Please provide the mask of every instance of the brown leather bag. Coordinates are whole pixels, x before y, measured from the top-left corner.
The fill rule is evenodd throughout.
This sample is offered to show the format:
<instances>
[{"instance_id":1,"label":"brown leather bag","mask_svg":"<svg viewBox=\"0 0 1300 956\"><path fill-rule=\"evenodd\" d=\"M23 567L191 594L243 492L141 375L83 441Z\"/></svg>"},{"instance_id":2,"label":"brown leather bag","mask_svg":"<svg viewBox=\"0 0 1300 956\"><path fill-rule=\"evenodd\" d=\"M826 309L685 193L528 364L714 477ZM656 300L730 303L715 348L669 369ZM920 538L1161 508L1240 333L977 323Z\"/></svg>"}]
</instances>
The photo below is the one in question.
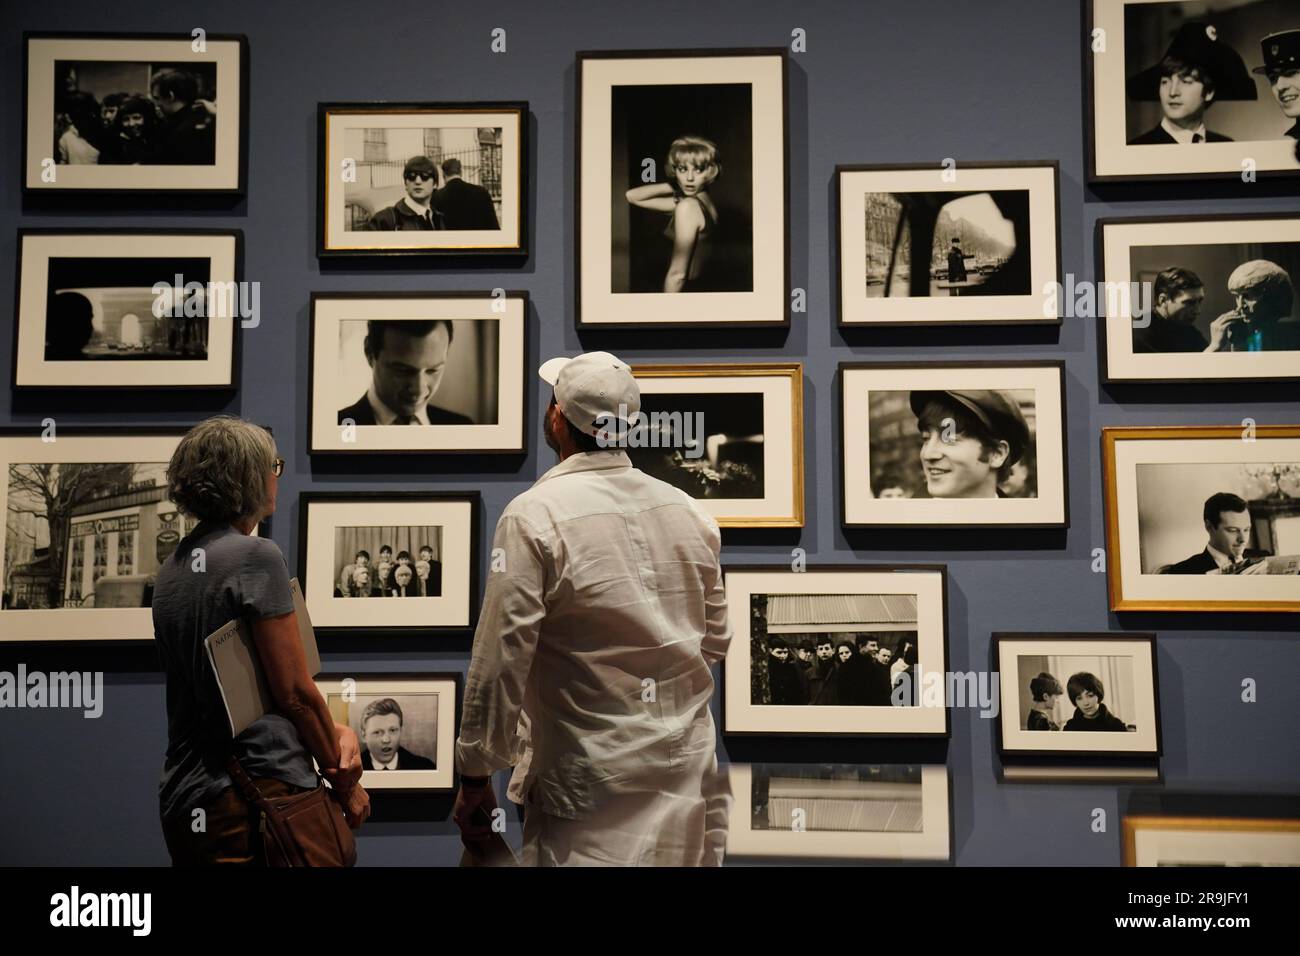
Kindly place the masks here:
<instances>
[{"instance_id":1,"label":"brown leather bag","mask_svg":"<svg viewBox=\"0 0 1300 956\"><path fill-rule=\"evenodd\" d=\"M315 790L290 796L268 797L263 794L235 757L231 756L227 763L227 770L247 801L261 811L261 834L268 867L352 867L356 861L355 837L347 824L342 810L322 783Z\"/></svg>"}]
</instances>

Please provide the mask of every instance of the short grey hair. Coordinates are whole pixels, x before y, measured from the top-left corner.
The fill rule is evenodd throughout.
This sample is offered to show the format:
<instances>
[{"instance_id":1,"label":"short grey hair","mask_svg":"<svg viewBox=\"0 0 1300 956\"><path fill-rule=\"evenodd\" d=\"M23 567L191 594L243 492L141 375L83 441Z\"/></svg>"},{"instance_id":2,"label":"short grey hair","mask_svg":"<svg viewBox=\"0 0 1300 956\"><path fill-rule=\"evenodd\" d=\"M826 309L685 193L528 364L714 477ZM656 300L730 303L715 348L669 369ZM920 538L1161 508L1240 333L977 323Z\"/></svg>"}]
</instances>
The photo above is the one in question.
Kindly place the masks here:
<instances>
[{"instance_id":1,"label":"short grey hair","mask_svg":"<svg viewBox=\"0 0 1300 956\"><path fill-rule=\"evenodd\" d=\"M237 417L224 415L207 419L194 427L182 438L167 467L168 497L183 512L201 520L227 522L259 514L268 502L268 483L276 455L275 442L266 428Z\"/></svg>"}]
</instances>

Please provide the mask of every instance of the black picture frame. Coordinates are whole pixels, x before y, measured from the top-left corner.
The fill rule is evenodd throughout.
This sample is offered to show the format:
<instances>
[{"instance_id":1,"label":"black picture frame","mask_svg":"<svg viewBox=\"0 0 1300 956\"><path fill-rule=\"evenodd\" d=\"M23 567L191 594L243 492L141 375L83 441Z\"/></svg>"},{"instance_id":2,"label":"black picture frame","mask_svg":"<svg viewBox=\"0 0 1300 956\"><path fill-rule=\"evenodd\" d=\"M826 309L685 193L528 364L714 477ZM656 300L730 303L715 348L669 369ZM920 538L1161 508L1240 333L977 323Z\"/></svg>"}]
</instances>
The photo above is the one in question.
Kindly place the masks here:
<instances>
[{"instance_id":1,"label":"black picture frame","mask_svg":"<svg viewBox=\"0 0 1300 956\"><path fill-rule=\"evenodd\" d=\"M315 633L323 637L378 633L411 637L423 634L454 635L474 631L480 605L480 563L481 553L482 497L479 491L439 490L422 491L301 491L298 497L297 575L305 597L309 595L310 584L307 578L307 557L310 538L309 505L314 502L373 502L377 503L446 501L470 504L470 542L467 617L465 624L404 626L314 626Z\"/></svg>"},{"instance_id":2,"label":"black picture frame","mask_svg":"<svg viewBox=\"0 0 1300 956\"><path fill-rule=\"evenodd\" d=\"M1095 93L1096 71L1092 46L1092 35L1095 28L1097 0L1085 0L1082 8L1081 41L1081 55L1083 78L1084 157L1085 181L1088 186L1106 186L1114 184L1137 183L1242 183L1242 170L1234 170L1176 173L1097 174L1096 100ZM1279 169L1255 170L1254 175L1258 180L1300 179L1300 165L1295 170ZM1129 0L1109 0L1123 4Z\"/></svg>"},{"instance_id":3,"label":"black picture frame","mask_svg":"<svg viewBox=\"0 0 1300 956\"><path fill-rule=\"evenodd\" d=\"M791 279L790 252L790 201L789 54L785 47L751 47L747 48L729 48L617 50L581 50L576 53L574 152L574 321L576 331L599 330L672 329L691 330L747 329L789 329L791 323L790 308ZM582 145L584 118L583 91L584 62L591 61L675 58L679 59L773 56L779 58L781 77L782 175L782 229L783 267L781 320L759 321L644 322L640 321L588 322L583 321L582 280Z\"/></svg>"},{"instance_id":4,"label":"black picture frame","mask_svg":"<svg viewBox=\"0 0 1300 956\"><path fill-rule=\"evenodd\" d=\"M1033 640L1054 641L1082 641L1120 644L1138 642L1146 643L1149 651L1152 676L1152 691L1155 719L1155 749L1151 751L1120 751L1032 750L1006 749L1000 712L995 721L995 747L1000 759L1011 764L1020 760L1039 761L1045 758L1060 761L1070 767L1072 759L1081 765L1100 759L1115 762L1142 765L1158 761L1164 754L1162 734L1157 645L1155 632L1006 632L996 631L991 634L989 672L999 674L1000 683L1004 683L1001 673L1001 648L1004 643Z\"/></svg>"},{"instance_id":5,"label":"black picture frame","mask_svg":"<svg viewBox=\"0 0 1300 956\"><path fill-rule=\"evenodd\" d=\"M934 163L885 163L881 164L836 164L833 174L831 199L835 247L834 260L834 288L836 327L843 334L848 330L876 328L916 328L925 327L947 329L970 326L1003 326L1010 327L1063 325L1063 318L1059 304L1056 317L1002 319L904 320L872 320L868 322L846 321L843 294L844 266L842 206L843 179L845 174L864 172L875 173L927 171L941 172L944 167ZM1036 168L1050 168L1054 174L1052 183L1054 218L1053 252L1055 263L1054 279L1060 286L1064 275L1061 250L1060 162L1055 159L1036 160L1006 160L956 161L956 172L969 169L986 170ZM1028 298L1035 298L1039 295L1031 288Z\"/></svg>"},{"instance_id":6,"label":"black picture frame","mask_svg":"<svg viewBox=\"0 0 1300 956\"><path fill-rule=\"evenodd\" d=\"M1300 219L1300 210L1288 213L1215 213L1200 215L1129 216L1099 217L1094 226L1094 259L1098 289L1106 289L1105 252L1105 230L1107 226L1166 224L1170 225L1199 223L1269 221ZM1150 385L1214 385L1221 384L1240 385L1254 383L1300 381L1300 355L1297 356L1296 371L1293 375L1240 377L1202 377L1184 376L1171 378L1155 377L1111 378L1110 371L1108 329L1108 316L1102 313L1100 298L1098 302L1097 335L1098 369L1099 379L1103 386Z\"/></svg>"},{"instance_id":7,"label":"black picture frame","mask_svg":"<svg viewBox=\"0 0 1300 956\"><path fill-rule=\"evenodd\" d=\"M522 371L527 382L531 341L530 328L530 296L527 290L494 289L490 290L454 290L431 292L369 292L353 290L330 292L313 291L310 296L308 318L309 335L306 443L308 454L314 456L396 455L409 456L479 455L490 456L523 455L527 453L529 426L527 413L532 392L527 388L523 389L520 427L517 444L493 448L453 449L323 449L313 447L314 397L315 390L316 308L318 302L326 300L368 300L475 299L485 301L519 299L523 314L521 349L525 366Z\"/></svg>"},{"instance_id":8,"label":"black picture frame","mask_svg":"<svg viewBox=\"0 0 1300 956\"><path fill-rule=\"evenodd\" d=\"M115 228L109 227L53 227L49 228L20 227L17 232L14 293L14 325L11 368L11 390L16 393L93 392L169 392L173 391L226 392L237 390L241 379L242 357L242 323L237 317L232 321L231 366L229 381L222 383L197 385L180 383L161 385L105 385L72 383L57 385L18 385L22 290L23 246L27 236L85 235L96 236L122 235L127 236L208 236L233 238L235 243L234 266L234 282L244 281L244 234L242 229L194 228L158 229L142 227Z\"/></svg>"},{"instance_id":9,"label":"black picture frame","mask_svg":"<svg viewBox=\"0 0 1300 956\"><path fill-rule=\"evenodd\" d=\"M926 361L910 362L841 362L837 367L835 377L837 406L841 416L840 439L838 446L839 514L841 527L848 529L977 529L1001 531L1020 530L1062 530L1070 528L1070 509L1068 427L1069 423L1066 393L1066 369L1064 360L1056 359L1042 360L1027 359L1023 360ZM982 523L924 522L878 523L850 522L847 516L847 485L845 432L848 423L844 418L844 372L852 370L915 369L985 369L1000 368L1057 369L1060 386L1063 516L1061 522L1023 523L994 522Z\"/></svg>"},{"instance_id":10,"label":"black picture frame","mask_svg":"<svg viewBox=\"0 0 1300 956\"><path fill-rule=\"evenodd\" d=\"M367 791L371 799L384 800L386 794L423 793L443 793L455 791L459 786L459 771L455 764L455 742L459 734L464 696L465 675L456 671L370 671L355 673L345 671L335 672L326 670L313 676L313 682L353 679L358 686L364 682L403 681L443 681L451 683L454 688L452 743L447 758L451 765L451 784L447 787L431 787L409 786L389 788L373 788Z\"/></svg>"},{"instance_id":11,"label":"black picture frame","mask_svg":"<svg viewBox=\"0 0 1300 956\"><path fill-rule=\"evenodd\" d=\"M952 706L944 706L944 731L931 733L863 732L743 731L729 728L727 722L727 662L725 658L719 663L720 673L718 688L722 735L726 738L760 739L769 738L848 740L949 741L952 730ZM933 563L902 563L898 564L809 564L802 570L807 572L858 573L911 572L938 573L943 606L941 619L943 652L942 673L948 673L950 656L949 595L948 565ZM727 574L735 572L780 573L794 573L788 564L745 564L722 564L724 588Z\"/></svg>"},{"instance_id":12,"label":"black picture frame","mask_svg":"<svg viewBox=\"0 0 1300 956\"><path fill-rule=\"evenodd\" d=\"M235 42L239 48L239 74L238 161L237 184L232 187L129 187L125 188L99 187L46 189L28 186L26 174L22 176L24 198L59 196L101 197L106 196L153 196L159 193L175 196L241 197L247 192L248 160L250 48L245 34L211 33L204 38L209 42ZM17 168L25 171L28 152L29 120L30 40L177 41L192 43L194 38L189 34L150 32L119 32L23 31L22 135L18 138L19 160Z\"/></svg>"},{"instance_id":13,"label":"black picture frame","mask_svg":"<svg viewBox=\"0 0 1300 956\"><path fill-rule=\"evenodd\" d=\"M529 254L528 237L530 193L529 184L529 105L527 101L392 102L376 101L354 102L332 102L317 103L317 152L316 156L317 198L316 255L323 259L445 258L450 256L526 258ZM519 188L518 217L518 243L513 246L496 247L458 246L402 248L374 248L354 249L332 248L328 245L328 223L329 201L328 172L332 167L328 155L328 121L331 113L386 113L474 113L497 112L518 117L519 145L516 165Z\"/></svg>"}]
</instances>

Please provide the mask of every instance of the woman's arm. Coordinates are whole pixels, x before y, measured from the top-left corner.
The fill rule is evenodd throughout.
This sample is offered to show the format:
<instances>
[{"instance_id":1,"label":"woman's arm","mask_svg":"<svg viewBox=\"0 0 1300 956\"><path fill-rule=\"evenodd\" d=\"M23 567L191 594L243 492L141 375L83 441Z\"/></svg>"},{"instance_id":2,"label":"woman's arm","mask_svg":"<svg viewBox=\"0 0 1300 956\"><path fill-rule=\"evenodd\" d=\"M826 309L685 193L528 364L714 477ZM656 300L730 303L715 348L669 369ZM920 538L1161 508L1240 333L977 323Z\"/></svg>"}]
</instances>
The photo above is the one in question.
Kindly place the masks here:
<instances>
[{"instance_id":1,"label":"woman's arm","mask_svg":"<svg viewBox=\"0 0 1300 956\"><path fill-rule=\"evenodd\" d=\"M672 186L667 183L654 183L628 189L625 196L630 203L639 207L661 212L672 213L675 206Z\"/></svg>"},{"instance_id":2,"label":"woman's arm","mask_svg":"<svg viewBox=\"0 0 1300 956\"><path fill-rule=\"evenodd\" d=\"M283 615L254 619L251 628L271 694L279 711L293 723L305 745L324 772L344 771L331 776L331 784L336 778L345 790L360 778L360 759L356 754L355 735L350 729L334 724L326 704L308 673L295 613L291 611ZM356 762L355 774L341 761L341 730L352 736L347 747Z\"/></svg>"},{"instance_id":3,"label":"woman's arm","mask_svg":"<svg viewBox=\"0 0 1300 956\"><path fill-rule=\"evenodd\" d=\"M699 232L704 226L704 217L698 201L689 201L684 199L678 204L674 219L674 234L672 255L665 278L663 292L668 293L680 293L684 286Z\"/></svg>"}]
</instances>

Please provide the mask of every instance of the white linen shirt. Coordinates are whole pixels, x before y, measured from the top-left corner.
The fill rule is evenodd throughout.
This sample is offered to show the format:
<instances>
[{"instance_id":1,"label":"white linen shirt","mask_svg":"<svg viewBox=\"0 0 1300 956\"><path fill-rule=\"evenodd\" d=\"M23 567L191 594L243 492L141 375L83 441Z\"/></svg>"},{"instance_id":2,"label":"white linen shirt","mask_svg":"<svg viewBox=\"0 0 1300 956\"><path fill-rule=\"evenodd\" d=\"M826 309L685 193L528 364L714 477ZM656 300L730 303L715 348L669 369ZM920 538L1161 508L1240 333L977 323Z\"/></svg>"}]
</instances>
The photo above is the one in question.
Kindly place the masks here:
<instances>
[{"instance_id":1,"label":"white linen shirt","mask_svg":"<svg viewBox=\"0 0 1300 956\"><path fill-rule=\"evenodd\" d=\"M634 468L622 449L575 454L553 467L506 507L496 528L491 565L468 674L455 760L462 775L484 776L527 758L522 793L530 792L545 813L581 820L608 799L663 788L693 792L694 781L715 769L715 730L709 706L715 684L709 667L724 657L731 636L720 567L720 534L716 521L685 493ZM528 744L518 735L521 714L531 727Z\"/></svg>"}]
</instances>

